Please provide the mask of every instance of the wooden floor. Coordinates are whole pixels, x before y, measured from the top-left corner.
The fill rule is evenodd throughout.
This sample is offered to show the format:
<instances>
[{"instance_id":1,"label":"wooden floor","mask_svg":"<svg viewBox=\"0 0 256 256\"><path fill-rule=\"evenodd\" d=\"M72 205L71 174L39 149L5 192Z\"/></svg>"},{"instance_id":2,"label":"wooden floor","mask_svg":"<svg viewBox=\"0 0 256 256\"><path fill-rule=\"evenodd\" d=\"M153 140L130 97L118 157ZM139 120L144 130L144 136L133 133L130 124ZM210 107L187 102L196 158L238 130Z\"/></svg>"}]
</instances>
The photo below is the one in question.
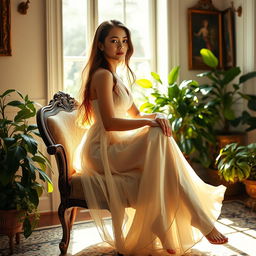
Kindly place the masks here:
<instances>
[{"instance_id":1,"label":"wooden floor","mask_svg":"<svg viewBox=\"0 0 256 256\"><path fill-rule=\"evenodd\" d=\"M48 213L41 213L40 215L40 219L38 227L43 227L56 225L60 224L59 218L57 212L52 212ZM86 209L80 208L78 208L75 222L91 220L91 217L89 213ZM108 217L111 214L107 211L104 211L104 216Z\"/></svg>"},{"instance_id":2,"label":"wooden floor","mask_svg":"<svg viewBox=\"0 0 256 256\"><path fill-rule=\"evenodd\" d=\"M38 227L44 227L49 226L56 225L60 224L59 218L57 212L52 212L50 213L41 213L40 217L40 221ZM89 213L86 209L82 208L78 208L75 222L91 220L90 214ZM250 207L250 204L253 204L249 201L248 203L248 196L245 194L241 194L243 195L225 197L225 201L232 200L239 200L243 201L246 205ZM105 211L103 215L107 217L111 215L110 214L108 211ZM250 208L253 208L253 210L256 210L255 203L255 198L254 201L254 206ZM249 204L249 205L246 204L250 203Z\"/></svg>"}]
</instances>

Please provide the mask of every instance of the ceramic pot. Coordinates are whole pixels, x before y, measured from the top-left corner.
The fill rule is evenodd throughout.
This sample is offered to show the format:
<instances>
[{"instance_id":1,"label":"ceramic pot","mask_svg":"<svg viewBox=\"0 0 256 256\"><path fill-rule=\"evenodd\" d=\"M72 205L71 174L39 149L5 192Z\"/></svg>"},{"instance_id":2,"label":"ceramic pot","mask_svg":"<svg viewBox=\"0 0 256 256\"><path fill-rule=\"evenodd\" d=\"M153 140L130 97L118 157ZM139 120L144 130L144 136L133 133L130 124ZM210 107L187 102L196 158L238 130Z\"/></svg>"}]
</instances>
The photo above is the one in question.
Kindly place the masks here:
<instances>
[{"instance_id":1,"label":"ceramic pot","mask_svg":"<svg viewBox=\"0 0 256 256\"><path fill-rule=\"evenodd\" d=\"M255 198L256 200L256 181L254 180L244 180L243 182L245 185L246 191L248 195L252 198Z\"/></svg>"},{"instance_id":2,"label":"ceramic pot","mask_svg":"<svg viewBox=\"0 0 256 256\"><path fill-rule=\"evenodd\" d=\"M12 255L13 251L13 239L15 235L16 241L17 245L18 244L20 240L19 233L22 232L22 227L23 223L19 221L19 218L20 212L16 210L0 210L0 234L8 235L9 239L10 252Z\"/></svg>"},{"instance_id":3,"label":"ceramic pot","mask_svg":"<svg viewBox=\"0 0 256 256\"><path fill-rule=\"evenodd\" d=\"M246 138L246 134L244 133L232 133L234 134L218 135L217 134L217 138L218 148L220 149L224 147L228 144L233 143L237 143L241 145L244 145Z\"/></svg>"}]
</instances>

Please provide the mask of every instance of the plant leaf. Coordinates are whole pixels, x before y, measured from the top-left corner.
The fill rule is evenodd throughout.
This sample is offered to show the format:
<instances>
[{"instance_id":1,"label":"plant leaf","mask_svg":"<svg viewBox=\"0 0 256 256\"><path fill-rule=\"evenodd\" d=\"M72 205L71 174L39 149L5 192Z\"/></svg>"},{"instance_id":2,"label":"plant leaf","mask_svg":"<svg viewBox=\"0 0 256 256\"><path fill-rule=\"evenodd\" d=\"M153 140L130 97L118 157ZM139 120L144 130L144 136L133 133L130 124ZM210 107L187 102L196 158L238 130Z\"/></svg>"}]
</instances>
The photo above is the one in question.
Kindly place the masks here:
<instances>
[{"instance_id":1,"label":"plant leaf","mask_svg":"<svg viewBox=\"0 0 256 256\"><path fill-rule=\"evenodd\" d=\"M29 219L29 217L28 217L24 219L23 226L24 234L25 238L27 238L31 235L32 231L31 223Z\"/></svg>"},{"instance_id":2,"label":"plant leaf","mask_svg":"<svg viewBox=\"0 0 256 256\"><path fill-rule=\"evenodd\" d=\"M157 73L153 72L151 72L151 76L158 82L162 84L162 82L159 75Z\"/></svg>"},{"instance_id":3,"label":"plant leaf","mask_svg":"<svg viewBox=\"0 0 256 256\"><path fill-rule=\"evenodd\" d=\"M182 124L183 119L181 117L176 119L172 122L172 130L175 132L177 132L180 128Z\"/></svg>"},{"instance_id":4,"label":"plant leaf","mask_svg":"<svg viewBox=\"0 0 256 256\"><path fill-rule=\"evenodd\" d=\"M20 102L22 101L15 100L13 101L11 101L6 104L7 105L11 106L18 107L21 109L24 109L24 103Z\"/></svg>"},{"instance_id":5,"label":"plant leaf","mask_svg":"<svg viewBox=\"0 0 256 256\"><path fill-rule=\"evenodd\" d=\"M152 110L152 109L154 106L154 104L147 102L143 103L140 107L139 110L143 112L144 110L148 111Z\"/></svg>"},{"instance_id":6,"label":"plant leaf","mask_svg":"<svg viewBox=\"0 0 256 256\"><path fill-rule=\"evenodd\" d=\"M5 91L0 97L2 98L7 95L17 90L14 89L9 89Z\"/></svg>"},{"instance_id":7,"label":"plant leaf","mask_svg":"<svg viewBox=\"0 0 256 256\"><path fill-rule=\"evenodd\" d=\"M31 202L37 207L39 203L39 197L37 191L38 190L31 188L33 189L30 189L28 194Z\"/></svg>"},{"instance_id":8,"label":"plant leaf","mask_svg":"<svg viewBox=\"0 0 256 256\"><path fill-rule=\"evenodd\" d=\"M250 95L250 98L248 102L248 105L247 105L249 109L256 111L256 96L252 95Z\"/></svg>"},{"instance_id":9,"label":"plant leaf","mask_svg":"<svg viewBox=\"0 0 256 256\"><path fill-rule=\"evenodd\" d=\"M176 83L168 87L168 95L170 100L173 100L171 99L177 98L180 92L180 90Z\"/></svg>"},{"instance_id":10,"label":"plant leaf","mask_svg":"<svg viewBox=\"0 0 256 256\"><path fill-rule=\"evenodd\" d=\"M218 66L218 60L214 54L208 49L204 48L200 50L200 53L203 59L203 62L210 67L215 68Z\"/></svg>"},{"instance_id":11,"label":"plant leaf","mask_svg":"<svg viewBox=\"0 0 256 256\"><path fill-rule=\"evenodd\" d=\"M35 112L32 112L28 109L23 109L21 110L17 113L17 114L14 119L15 122L19 122L25 119L27 119L34 116L35 114Z\"/></svg>"},{"instance_id":12,"label":"plant leaf","mask_svg":"<svg viewBox=\"0 0 256 256\"><path fill-rule=\"evenodd\" d=\"M203 77L207 76L208 77L211 73L212 75L212 71L206 71L208 72L204 72L196 75L199 77Z\"/></svg>"},{"instance_id":13,"label":"plant leaf","mask_svg":"<svg viewBox=\"0 0 256 256\"><path fill-rule=\"evenodd\" d=\"M3 140L7 147L9 147L15 143L16 141L16 139L14 138L6 137L8 138L3 138Z\"/></svg>"},{"instance_id":14,"label":"plant leaf","mask_svg":"<svg viewBox=\"0 0 256 256\"><path fill-rule=\"evenodd\" d=\"M181 151L185 153L187 155L189 155L191 152L193 147L192 142L192 140L190 139L185 139L183 140L182 140L180 144L181 144Z\"/></svg>"},{"instance_id":15,"label":"plant leaf","mask_svg":"<svg viewBox=\"0 0 256 256\"><path fill-rule=\"evenodd\" d=\"M25 142L28 147L28 151L34 155L37 151L37 144L36 140L33 139L33 137L23 134L21 134L21 136Z\"/></svg>"},{"instance_id":16,"label":"plant leaf","mask_svg":"<svg viewBox=\"0 0 256 256\"><path fill-rule=\"evenodd\" d=\"M222 80L222 84L225 85L232 81L233 79L241 73L241 71L239 67L234 67L232 68L231 68L226 71L224 71L224 79Z\"/></svg>"},{"instance_id":17,"label":"plant leaf","mask_svg":"<svg viewBox=\"0 0 256 256\"><path fill-rule=\"evenodd\" d=\"M256 72L254 71L252 72L250 72L241 76L239 80L239 83L243 83L252 78L256 77Z\"/></svg>"},{"instance_id":18,"label":"plant leaf","mask_svg":"<svg viewBox=\"0 0 256 256\"><path fill-rule=\"evenodd\" d=\"M153 86L152 82L150 80L146 79L138 79L140 80L136 80L136 83L143 88L152 88Z\"/></svg>"},{"instance_id":19,"label":"plant leaf","mask_svg":"<svg viewBox=\"0 0 256 256\"><path fill-rule=\"evenodd\" d=\"M29 125L27 129L27 131L36 130L38 128L36 124L31 124L33 125Z\"/></svg>"},{"instance_id":20,"label":"plant leaf","mask_svg":"<svg viewBox=\"0 0 256 256\"><path fill-rule=\"evenodd\" d=\"M51 180L47 174L42 170L39 168L35 168L38 170L40 179L47 182L48 186L48 192L52 192L53 190L53 184Z\"/></svg>"},{"instance_id":21,"label":"plant leaf","mask_svg":"<svg viewBox=\"0 0 256 256\"><path fill-rule=\"evenodd\" d=\"M178 77L179 72L180 68L181 67L177 66L173 68L172 69L168 75L168 84L171 85L175 83Z\"/></svg>"},{"instance_id":22,"label":"plant leaf","mask_svg":"<svg viewBox=\"0 0 256 256\"><path fill-rule=\"evenodd\" d=\"M8 168L14 172L16 171L19 166L21 160L25 158L26 156L26 152L23 147L22 147L18 145L10 148L9 149L7 153Z\"/></svg>"},{"instance_id":23,"label":"plant leaf","mask_svg":"<svg viewBox=\"0 0 256 256\"><path fill-rule=\"evenodd\" d=\"M204 95L206 95L213 90L213 87L208 85L200 85L199 90L200 88L200 92Z\"/></svg>"},{"instance_id":24,"label":"plant leaf","mask_svg":"<svg viewBox=\"0 0 256 256\"><path fill-rule=\"evenodd\" d=\"M46 162L47 163L45 159L42 157L38 155L36 155L32 157L32 159L33 161L38 163L43 171L46 171L46 166L47 166Z\"/></svg>"},{"instance_id":25,"label":"plant leaf","mask_svg":"<svg viewBox=\"0 0 256 256\"><path fill-rule=\"evenodd\" d=\"M194 80L183 80L179 86L180 89L184 88L188 88L189 85L198 85L198 82Z\"/></svg>"},{"instance_id":26,"label":"plant leaf","mask_svg":"<svg viewBox=\"0 0 256 256\"><path fill-rule=\"evenodd\" d=\"M47 191L48 193L52 193L54 189L53 187L53 183L51 182L47 182Z\"/></svg>"}]
</instances>

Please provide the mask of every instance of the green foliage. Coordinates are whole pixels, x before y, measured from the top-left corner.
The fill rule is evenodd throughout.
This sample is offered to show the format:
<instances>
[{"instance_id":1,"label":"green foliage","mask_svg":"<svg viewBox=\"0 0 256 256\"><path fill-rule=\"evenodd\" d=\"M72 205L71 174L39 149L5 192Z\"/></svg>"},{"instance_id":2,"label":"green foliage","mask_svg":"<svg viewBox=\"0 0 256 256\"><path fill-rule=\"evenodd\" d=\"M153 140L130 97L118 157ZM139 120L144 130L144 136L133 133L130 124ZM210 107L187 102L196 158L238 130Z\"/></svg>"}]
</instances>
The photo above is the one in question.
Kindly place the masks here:
<instances>
[{"instance_id":1,"label":"green foliage","mask_svg":"<svg viewBox=\"0 0 256 256\"><path fill-rule=\"evenodd\" d=\"M218 172L221 178L225 179L228 183L229 182L233 183L237 181L241 181L245 179L256 180L256 143L253 143L246 146L240 146L236 143L231 143L222 148L216 160L216 164L218 168Z\"/></svg>"},{"instance_id":2,"label":"green foliage","mask_svg":"<svg viewBox=\"0 0 256 256\"><path fill-rule=\"evenodd\" d=\"M37 129L37 125L28 123L28 120L36 115L36 110L33 102L29 100L28 95L24 96L16 90L6 90L0 97L0 113L1 117L0 122L0 203L0 209L2 210L17 209L22 211L21 220L23 222L24 234L25 237L29 237L33 229L36 225L39 218L39 214L37 211L39 200L44 188L37 180L39 179L48 183L48 192L51 192L53 188L52 183L46 172L46 168L51 166L48 160L39 150L37 142L34 137L35 135L40 136ZM6 114L6 110L13 107L19 109L11 120ZM16 92L19 96L20 100L8 101L6 99Z\"/></svg>"},{"instance_id":3,"label":"green foliage","mask_svg":"<svg viewBox=\"0 0 256 256\"><path fill-rule=\"evenodd\" d=\"M215 138L212 127L213 127L214 116L212 116L211 106L199 102L199 97L202 97L202 92L196 81L192 80L185 80L178 84L177 80L179 72L179 67L174 67L170 72L168 76L168 85L163 85L159 75L152 72L151 74L156 83L153 83L146 79L137 80L136 83L147 90L150 90L152 100L148 99L145 103L141 105L140 110L148 113L157 112L168 114L167 115L171 125L172 125L173 135L182 152L186 155L194 155L200 157L192 159L201 162L203 165L208 167L212 161L210 152L210 145L215 145ZM161 86L164 87L164 92L161 91Z\"/></svg>"},{"instance_id":4,"label":"green foliage","mask_svg":"<svg viewBox=\"0 0 256 256\"><path fill-rule=\"evenodd\" d=\"M239 77L238 82L231 85L231 82L240 75L241 71L239 67L234 67L227 70L220 70L216 68L218 64L218 60L210 50L206 49L202 49L200 52L203 58L204 63L213 69L211 71L198 74L198 77L206 77L210 80L210 84L203 84L199 86L202 92L204 91L204 96L202 99L203 101L212 106L213 115L217 116L216 123L219 126L222 133L225 132L225 133L229 131L230 126L236 126L241 123L249 126L246 130L251 130L256 128L256 119L252 116L246 111L243 112L241 116L237 116L234 110L234 106L240 99L244 99L248 100L248 109L256 111L256 104L255 102L256 96L245 94L240 91L244 83L250 79L256 77L256 72L250 72Z\"/></svg>"},{"instance_id":5,"label":"green foliage","mask_svg":"<svg viewBox=\"0 0 256 256\"><path fill-rule=\"evenodd\" d=\"M204 48L202 49L201 49L200 53L202 56L204 63L213 68L216 68L218 65L218 60L215 56L210 50Z\"/></svg>"}]
</instances>

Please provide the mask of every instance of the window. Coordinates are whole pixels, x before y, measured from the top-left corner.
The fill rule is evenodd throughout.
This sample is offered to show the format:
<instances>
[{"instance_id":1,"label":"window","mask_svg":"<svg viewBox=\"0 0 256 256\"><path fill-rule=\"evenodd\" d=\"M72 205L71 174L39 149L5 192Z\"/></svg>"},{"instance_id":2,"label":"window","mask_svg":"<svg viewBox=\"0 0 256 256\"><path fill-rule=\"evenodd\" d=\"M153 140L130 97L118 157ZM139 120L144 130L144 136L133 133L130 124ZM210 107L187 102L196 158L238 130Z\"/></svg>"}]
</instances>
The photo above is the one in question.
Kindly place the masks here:
<instances>
[{"instance_id":1,"label":"window","mask_svg":"<svg viewBox=\"0 0 256 256\"><path fill-rule=\"evenodd\" d=\"M87 31L88 29L86 20L87 14L87 1L81 0L75 0L76 6L73 0L63 0L63 51L64 57L63 61L64 69L64 91L70 94L75 97L77 97L80 86L81 76L81 71L84 65L85 61L85 51L87 47L87 41L88 43L87 35L88 35Z\"/></svg>"},{"instance_id":2,"label":"window","mask_svg":"<svg viewBox=\"0 0 256 256\"><path fill-rule=\"evenodd\" d=\"M155 64L153 56L155 56L154 35L154 16L153 9L154 0L142 0L138 1L134 0L90 0L87 1L83 0L63 0L63 41L64 63L64 91L71 94L72 96L77 97L80 86L82 68L84 67L86 58L86 53L88 46L88 41L92 40L88 37L90 28L89 24L96 24L94 30L103 21L112 19L116 19L121 21L130 28L135 51L131 61L131 66L137 77L149 77L150 71L155 70ZM96 8L94 8L93 12L89 11L89 6L93 1ZM98 19L94 20L96 16Z\"/></svg>"}]
</instances>

